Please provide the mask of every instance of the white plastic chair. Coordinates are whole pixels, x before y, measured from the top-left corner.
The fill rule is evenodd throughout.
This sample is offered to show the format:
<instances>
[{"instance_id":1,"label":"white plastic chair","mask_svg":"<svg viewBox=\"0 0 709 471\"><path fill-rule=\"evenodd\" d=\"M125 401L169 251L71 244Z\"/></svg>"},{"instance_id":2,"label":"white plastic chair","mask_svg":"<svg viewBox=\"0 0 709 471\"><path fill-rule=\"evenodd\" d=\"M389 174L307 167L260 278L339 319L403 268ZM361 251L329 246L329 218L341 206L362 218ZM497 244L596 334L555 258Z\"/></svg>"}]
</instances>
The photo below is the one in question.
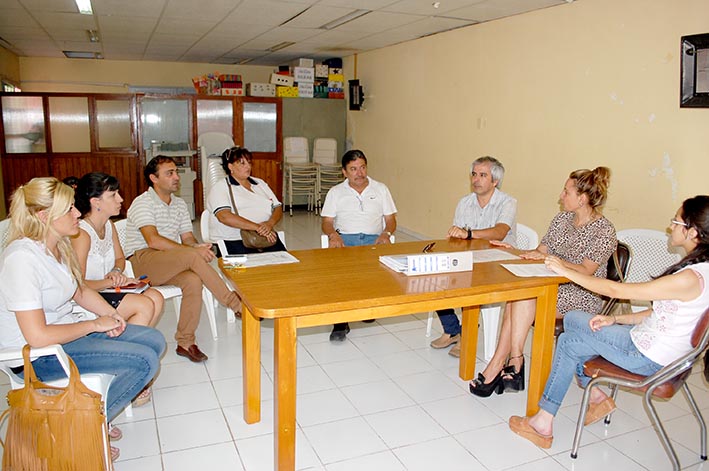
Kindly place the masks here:
<instances>
[{"instance_id":1,"label":"white plastic chair","mask_svg":"<svg viewBox=\"0 0 709 471\"><path fill-rule=\"evenodd\" d=\"M203 242L208 243L216 243L216 241L212 240L209 230L209 225L210 213L206 210L202 212L200 219L200 229ZM227 285L233 290L234 286L230 279L224 275L224 273L215 266L215 269ZM233 310L226 306L227 314L227 321L230 323L235 323L236 318ZM285 237L285 233L282 231L277 231L278 237L285 247L287 247ZM213 304L215 313L219 304L217 300L213 297Z\"/></svg>"},{"instance_id":2,"label":"white plastic chair","mask_svg":"<svg viewBox=\"0 0 709 471\"><path fill-rule=\"evenodd\" d=\"M234 147L234 142L231 136L227 134L219 132L206 132L199 136L197 144L200 151L201 160L200 165L202 178L204 207L206 208L207 197L214 181L220 177L222 178L226 175L221 167L221 159L209 158L211 154L220 156L227 149ZM216 161L217 165L212 164Z\"/></svg>"},{"instance_id":3,"label":"white plastic chair","mask_svg":"<svg viewBox=\"0 0 709 471\"><path fill-rule=\"evenodd\" d=\"M292 216L293 196L306 196L308 211L318 211L318 199L317 195L318 187L318 166L310 162L309 155L309 151L307 138L303 137L285 137L284 142L284 201L288 202L290 216Z\"/></svg>"},{"instance_id":4,"label":"white plastic chair","mask_svg":"<svg viewBox=\"0 0 709 471\"><path fill-rule=\"evenodd\" d=\"M660 275L665 269L681 260L682 254L673 251L669 244L669 237L667 233L661 231L646 229L625 229L617 232L617 238L628 245L631 249L632 263L626 281L633 283L650 281L652 277ZM630 302L634 310L645 309L648 304L641 302Z\"/></svg>"},{"instance_id":5,"label":"white plastic chair","mask_svg":"<svg viewBox=\"0 0 709 471\"><path fill-rule=\"evenodd\" d=\"M4 250L7 241L8 235L9 227L11 220L8 218L0 221L0 254Z\"/></svg>"},{"instance_id":6,"label":"white plastic chair","mask_svg":"<svg viewBox=\"0 0 709 471\"><path fill-rule=\"evenodd\" d=\"M337 141L333 138L315 138L313 146L313 162L318 164L331 165L337 165Z\"/></svg>"},{"instance_id":7,"label":"white plastic chair","mask_svg":"<svg viewBox=\"0 0 709 471\"><path fill-rule=\"evenodd\" d=\"M34 360L40 357L52 355L56 356L60 364L67 375L67 378L43 382L51 386L64 388L68 385L69 365L68 358L61 345L55 344L40 348L32 348L30 352L30 359ZM11 389L16 390L24 387L24 379L12 371L8 363L23 359L22 348L10 348L0 350L0 370L7 375L10 381ZM84 385L93 391L101 395L104 406L104 413L107 418L106 400L109 387L115 376L108 374L89 373L80 375L81 381ZM104 456L106 469L112 469L110 447L109 442L104 439ZM132 416L132 409L130 403L126 409L126 416Z\"/></svg>"},{"instance_id":8,"label":"white plastic chair","mask_svg":"<svg viewBox=\"0 0 709 471\"><path fill-rule=\"evenodd\" d=\"M179 322L180 311L182 296L182 291L178 286L172 285L152 286L162 294L165 300L172 299L176 316ZM218 339L218 333L216 323L216 315L214 309L214 298L211 292L205 287L203 287L202 294L202 298L206 311L212 334L214 339ZM116 229L121 246L125 248L126 236L126 219L115 221L114 225ZM126 260L126 267L125 271L127 276L134 276L132 266L128 260Z\"/></svg>"},{"instance_id":9,"label":"white plastic chair","mask_svg":"<svg viewBox=\"0 0 709 471\"><path fill-rule=\"evenodd\" d=\"M495 304L481 306L480 313L482 318L484 341L484 357L486 361L490 360L494 354L496 348L498 337L500 320L505 303L497 303ZM539 237L536 231L525 225L517 223L516 228L517 243L516 248L523 250L532 250L538 247L539 243Z\"/></svg>"}]
</instances>

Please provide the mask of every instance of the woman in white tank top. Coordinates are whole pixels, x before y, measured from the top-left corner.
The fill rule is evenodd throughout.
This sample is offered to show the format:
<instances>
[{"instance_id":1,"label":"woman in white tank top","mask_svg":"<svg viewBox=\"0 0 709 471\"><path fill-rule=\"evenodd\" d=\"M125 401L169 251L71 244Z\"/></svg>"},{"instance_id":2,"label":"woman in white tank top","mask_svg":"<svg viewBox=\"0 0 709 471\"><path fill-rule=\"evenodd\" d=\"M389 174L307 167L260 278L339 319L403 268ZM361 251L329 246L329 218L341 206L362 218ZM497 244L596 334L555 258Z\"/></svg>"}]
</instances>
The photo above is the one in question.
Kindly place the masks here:
<instances>
[{"instance_id":1,"label":"woman in white tank top","mask_svg":"<svg viewBox=\"0 0 709 471\"><path fill-rule=\"evenodd\" d=\"M123 200L119 193L119 183L115 177L100 172L94 172L85 175L80 179L75 194L75 206L82 214L79 234L71 241L84 276L86 285L98 291L125 285L135 281L124 275L126 261L113 224L109 218L119 214ZM104 295L127 322L138 325L156 326L163 308L164 300L162 296L157 290L150 288L142 294L126 294L122 299L116 300Z\"/></svg>"}]
</instances>

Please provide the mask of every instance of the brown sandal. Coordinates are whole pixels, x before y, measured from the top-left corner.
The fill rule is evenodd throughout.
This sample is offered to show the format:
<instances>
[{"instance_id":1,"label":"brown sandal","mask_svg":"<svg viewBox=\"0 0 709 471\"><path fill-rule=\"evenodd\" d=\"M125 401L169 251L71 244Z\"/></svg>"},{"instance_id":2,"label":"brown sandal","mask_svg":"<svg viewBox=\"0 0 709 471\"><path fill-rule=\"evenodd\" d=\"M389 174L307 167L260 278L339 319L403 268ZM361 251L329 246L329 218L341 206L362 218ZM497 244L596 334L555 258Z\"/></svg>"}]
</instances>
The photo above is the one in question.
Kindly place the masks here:
<instances>
[{"instance_id":1,"label":"brown sandal","mask_svg":"<svg viewBox=\"0 0 709 471\"><path fill-rule=\"evenodd\" d=\"M548 449L552 447L553 436L543 435L536 431L529 423L529 417L512 416L509 420L509 427L512 431L535 444L536 445L541 448Z\"/></svg>"}]
</instances>

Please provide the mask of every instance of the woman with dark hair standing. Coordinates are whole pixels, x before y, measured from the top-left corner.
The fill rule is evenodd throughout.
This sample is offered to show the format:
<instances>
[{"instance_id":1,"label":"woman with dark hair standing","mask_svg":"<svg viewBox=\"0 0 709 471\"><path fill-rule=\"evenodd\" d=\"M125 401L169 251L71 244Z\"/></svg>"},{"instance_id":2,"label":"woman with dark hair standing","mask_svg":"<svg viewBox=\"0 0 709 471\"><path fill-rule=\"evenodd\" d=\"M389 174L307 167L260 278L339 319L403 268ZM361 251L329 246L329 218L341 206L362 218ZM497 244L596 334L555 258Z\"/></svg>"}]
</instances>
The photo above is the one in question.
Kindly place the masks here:
<instances>
[{"instance_id":1,"label":"woman with dark hair standing","mask_svg":"<svg viewBox=\"0 0 709 471\"><path fill-rule=\"evenodd\" d=\"M283 216L282 204L277 198L266 182L251 175L252 167L252 154L245 148L234 147L224 151L222 155L222 166L227 175L226 179L218 181L210 190L207 200L207 208L210 213L209 229L212 240L241 241L241 229L254 230L275 244L264 251L286 251L274 228ZM247 252L250 250L239 246L235 252Z\"/></svg>"},{"instance_id":2,"label":"woman with dark hair standing","mask_svg":"<svg viewBox=\"0 0 709 471\"><path fill-rule=\"evenodd\" d=\"M601 278L606 278L607 262L617 247L616 231L612 223L602 215L602 208L606 201L610 179L610 169L602 166L592 170L583 169L571 172L560 195L560 200L563 210L554 217L546 234L537 249L522 253L521 259L542 260L549 255L559 257L568 269L581 273ZM469 386L471 393L486 398L494 392L500 394L504 391L521 391L525 386L523 347L536 314L536 301L532 299L507 302L496 352L485 369ZM557 317L562 318L569 310L580 309L594 314L600 312L602 305L601 297L574 283L566 283L559 286L557 301ZM508 247L508 244L496 243Z\"/></svg>"},{"instance_id":3,"label":"woman with dark hair standing","mask_svg":"<svg viewBox=\"0 0 709 471\"><path fill-rule=\"evenodd\" d=\"M119 214L123 200L119 193L119 183L115 177L104 173L94 172L85 175L79 179L75 195L75 205L82 215L79 225L79 233L71 241L87 286L97 291L108 288L113 288L137 281L124 276L124 271L126 262L115 227L110 218ZM115 301L108 299L127 322L139 325L156 326L163 308L164 300L162 296L157 290L151 288L140 294L126 294L121 300Z\"/></svg>"},{"instance_id":4,"label":"woman with dark hair standing","mask_svg":"<svg viewBox=\"0 0 709 471\"><path fill-rule=\"evenodd\" d=\"M568 268L564 262L555 256L546 256L545 261L548 268L591 291L613 298L653 300L652 308L641 312L614 316L593 315L582 311L569 312L564 319L564 333L559 337L550 375L539 403L540 411L532 417L511 417L508 424L514 432L543 448L551 447L553 436L553 420L574 377L578 380L580 386L585 387L592 378L583 375L583 364L595 356L600 356L622 368L644 376L652 375L691 350L691 337L697 323L709 304L709 197L704 195L685 200L670 223L670 245L683 248L689 254L652 281L641 283L619 283L590 276ZM616 408L615 401L596 386L591 392L585 423L589 425L603 418Z\"/></svg>"}]
</instances>

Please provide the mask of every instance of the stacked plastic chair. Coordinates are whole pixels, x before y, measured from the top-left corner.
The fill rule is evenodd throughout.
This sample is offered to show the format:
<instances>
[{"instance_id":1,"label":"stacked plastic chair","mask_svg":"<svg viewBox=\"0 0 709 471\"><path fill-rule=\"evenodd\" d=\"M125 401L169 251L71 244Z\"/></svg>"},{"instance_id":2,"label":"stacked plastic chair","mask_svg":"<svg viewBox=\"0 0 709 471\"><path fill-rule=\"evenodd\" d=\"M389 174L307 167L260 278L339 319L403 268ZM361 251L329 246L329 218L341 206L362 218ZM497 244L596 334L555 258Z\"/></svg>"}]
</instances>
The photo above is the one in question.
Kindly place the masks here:
<instances>
[{"instance_id":1,"label":"stacked plastic chair","mask_svg":"<svg viewBox=\"0 0 709 471\"><path fill-rule=\"evenodd\" d=\"M319 210L321 203L331 188L343 181L344 177L342 173L341 167L337 162L337 141L333 138L318 138L314 140L313 157L313 161L317 166L318 172L317 177L317 197L316 206Z\"/></svg>"},{"instance_id":2,"label":"stacked plastic chair","mask_svg":"<svg viewBox=\"0 0 709 471\"><path fill-rule=\"evenodd\" d=\"M224 133L214 132L207 132L200 135L198 139L198 146L200 150L201 164L201 176L203 187L203 196L204 208L207 208L207 198L210 190L217 181L223 180L226 175L221 166L221 154L227 149L234 147L233 139L228 135Z\"/></svg>"},{"instance_id":3,"label":"stacked plastic chair","mask_svg":"<svg viewBox=\"0 0 709 471\"><path fill-rule=\"evenodd\" d=\"M317 210L318 171L316 165L310 162L308 142L306 137L285 137L284 142L284 185L285 189L284 201L288 204L290 217L293 215L293 201L294 197L303 196L307 197L307 207L308 211Z\"/></svg>"}]
</instances>

